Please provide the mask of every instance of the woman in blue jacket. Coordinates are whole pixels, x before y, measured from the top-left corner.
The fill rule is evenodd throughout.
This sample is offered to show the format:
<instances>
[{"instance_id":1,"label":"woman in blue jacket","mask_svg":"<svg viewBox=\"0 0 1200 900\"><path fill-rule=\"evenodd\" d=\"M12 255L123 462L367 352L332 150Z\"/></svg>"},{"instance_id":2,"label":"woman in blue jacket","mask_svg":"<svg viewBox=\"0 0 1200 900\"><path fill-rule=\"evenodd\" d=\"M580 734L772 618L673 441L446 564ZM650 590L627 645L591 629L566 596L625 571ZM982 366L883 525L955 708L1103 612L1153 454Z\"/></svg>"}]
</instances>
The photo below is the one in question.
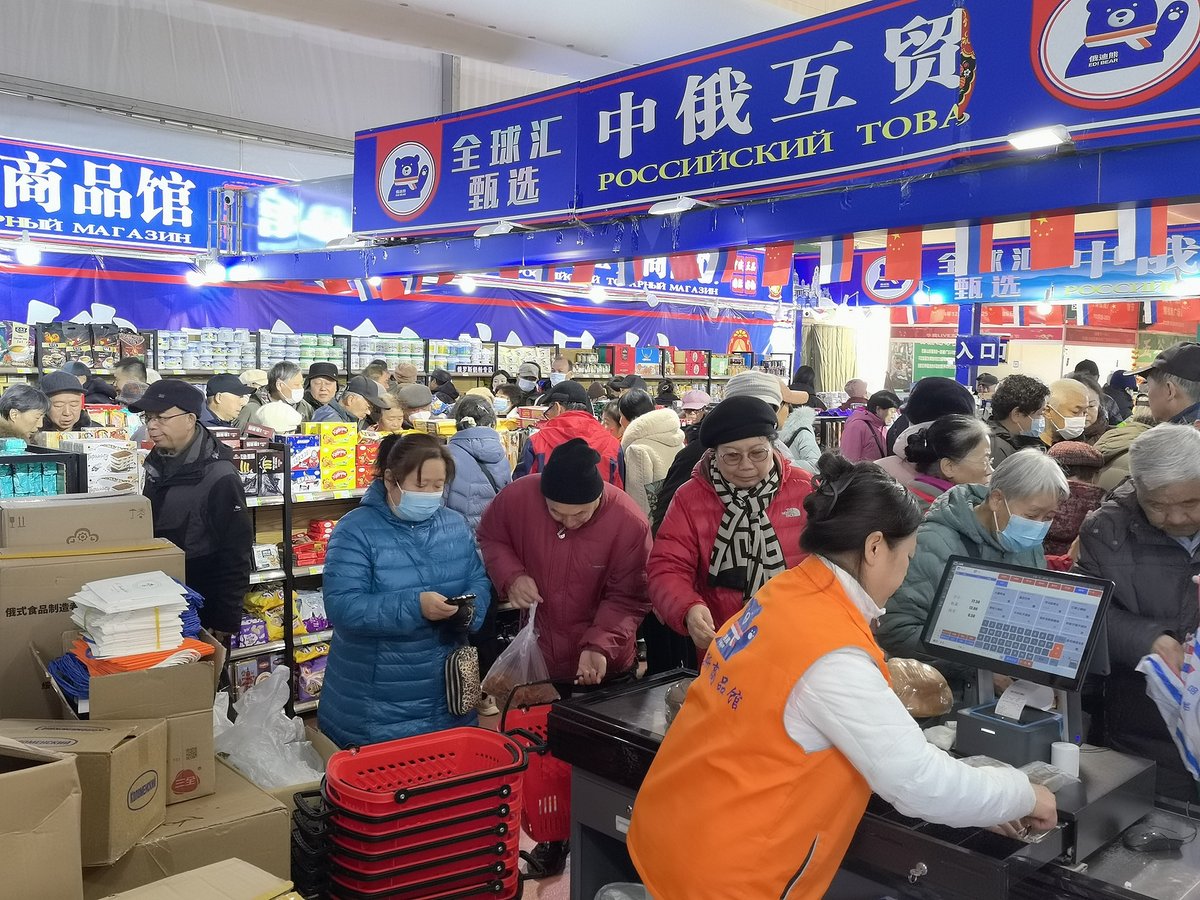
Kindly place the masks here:
<instances>
[{"instance_id":1,"label":"woman in blue jacket","mask_svg":"<svg viewBox=\"0 0 1200 900\"><path fill-rule=\"evenodd\" d=\"M476 531L485 510L501 489L511 482L511 467L505 449L495 428L496 416L492 407L481 397L468 395L456 404L454 413L458 431L449 441L448 448L455 464L455 477L446 490L446 506L466 517L472 533Z\"/></svg>"},{"instance_id":2,"label":"woman in blue jacket","mask_svg":"<svg viewBox=\"0 0 1200 900\"><path fill-rule=\"evenodd\" d=\"M320 728L339 746L364 745L475 723L475 713L458 718L448 711L445 694L445 660L462 641L448 622L459 610L445 600L464 594L476 595L472 631L479 629L488 610L491 588L468 525L461 515L443 507L443 489L454 478L455 468L449 453L430 435L413 434L386 438L380 449L379 475L358 507L340 520L330 540L324 574L324 600L334 632L319 709Z\"/></svg>"}]
</instances>

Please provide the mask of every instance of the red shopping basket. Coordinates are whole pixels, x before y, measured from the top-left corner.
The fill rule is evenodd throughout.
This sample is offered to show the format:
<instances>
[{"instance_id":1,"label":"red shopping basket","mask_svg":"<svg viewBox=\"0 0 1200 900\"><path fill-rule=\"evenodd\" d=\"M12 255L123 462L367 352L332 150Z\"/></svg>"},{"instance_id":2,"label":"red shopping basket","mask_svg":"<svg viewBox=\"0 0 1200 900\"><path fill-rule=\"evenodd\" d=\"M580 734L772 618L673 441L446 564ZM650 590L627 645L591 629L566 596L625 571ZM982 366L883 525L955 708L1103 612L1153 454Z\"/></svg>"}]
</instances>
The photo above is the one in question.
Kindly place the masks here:
<instances>
[{"instance_id":1,"label":"red shopping basket","mask_svg":"<svg viewBox=\"0 0 1200 900\"><path fill-rule=\"evenodd\" d=\"M477 727L457 728L340 752L333 755L328 762L324 786L325 797L339 812L373 818L394 817L408 810L445 807L450 804L493 796L503 799L519 793L522 774L528 765L524 748L508 736Z\"/></svg>"},{"instance_id":2,"label":"red shopping basket","mask_svg":"<svg viewBox=\"0 0 1200 900\"><path fill-rule=\"evenodd\" d=\"M522 826L536 842L567 841L570 837L571 766L551 756L547 745L548 719L551 703L525 706L505 707L501 720L501 731L513 736L524 738L528 743L528 768L524 776L524 795L521 816ZM518 693L519 688L510 694L509 701Z\"/></svg>"}]
</instances>

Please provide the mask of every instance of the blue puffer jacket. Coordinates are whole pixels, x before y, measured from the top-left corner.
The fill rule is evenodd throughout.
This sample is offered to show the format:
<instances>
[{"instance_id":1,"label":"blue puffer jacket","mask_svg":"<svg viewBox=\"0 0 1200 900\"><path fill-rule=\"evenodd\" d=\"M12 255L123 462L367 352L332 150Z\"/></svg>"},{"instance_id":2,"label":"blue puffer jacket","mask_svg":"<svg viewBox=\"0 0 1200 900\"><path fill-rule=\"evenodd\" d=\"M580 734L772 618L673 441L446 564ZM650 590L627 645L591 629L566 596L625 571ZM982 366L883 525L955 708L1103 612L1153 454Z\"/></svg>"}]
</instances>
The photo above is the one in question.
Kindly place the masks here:
<instances>
[{"instance_id":1,"label":"blue puffer jacket","mask_svg":"<svg viewBox=\"0 0 1200 900\"><path fill-rule=\"evenodd\" d=\"M464 516L474 534L477 529L484 511L500 490L512 481L511 470L507 455L496 431L488 427L475 427L462 430L449 439L448 447L455 463L455 477L446 488L446 505ZM481 466L485 467L492 480L488 480Z\"/></svg>"},{"instance_id":2,"label":"blue puffer jacket","mask_svg":"<svg viewBox=\"0 0 1200 900\"><path fill-rule=\"evenodd\" d=\"M449 597L470 593L477 597L473 631L482 625L492 591L468 525L460 514L443 508L424 523L408 523L396 517L389 507L381 481L371 485L360 506L342 518L332 534L325 565L324 596L327 613L334 631L319 708L320 729L340 746L371 744L476 723L475 713L462 717L450 716L445 701L444 659L456 648L456 641L444 626L426 620L421 613L419 593L432 590Z\"/></svg>"}]
</instances>

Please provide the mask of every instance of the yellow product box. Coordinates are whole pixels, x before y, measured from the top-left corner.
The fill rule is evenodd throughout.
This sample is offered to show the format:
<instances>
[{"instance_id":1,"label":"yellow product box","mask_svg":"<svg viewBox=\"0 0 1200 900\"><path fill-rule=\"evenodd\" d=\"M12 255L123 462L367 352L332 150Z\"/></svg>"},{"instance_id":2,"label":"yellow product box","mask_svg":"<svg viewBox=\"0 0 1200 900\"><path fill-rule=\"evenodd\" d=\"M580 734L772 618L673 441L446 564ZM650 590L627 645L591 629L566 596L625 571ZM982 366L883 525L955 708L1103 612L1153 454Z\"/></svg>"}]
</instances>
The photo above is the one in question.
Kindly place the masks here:
<instances>
[{"instance_id":1,"label":"yellow product box","mask_svg":"<svg viewBox=\"0 0 1200 900\"><path fill-rule=\"evenodd\" d=\"M357 444L352 444L325 445L321 446L319 456L321 469L340 467L348 464L357 465Z\"/></svg>"},{"instance_id":2,"label":"yellow product box","mask_svg":"<svg viewBox=\"0 0 1200 900\"><path fill-rule=\"evenodd\" d=\"M328 467L323 464L321 470L321 491L327 491L352 490L356 488L357 481L356 476L356 464L352 458L347 464L338 464Z\"/></svg>"},{"instance_id":3,"label":"yellow product box","mask_svg":"<svg viewBox=\"0 0 1200 900\"><path fill-rule=\"evenodd\" d=\"M347 444L356 445L358 441L358 428L356 424L340 422L309 422L302 425L302 433L319 436L322 448L327 446Z\"/></svg>"}]
</instances>

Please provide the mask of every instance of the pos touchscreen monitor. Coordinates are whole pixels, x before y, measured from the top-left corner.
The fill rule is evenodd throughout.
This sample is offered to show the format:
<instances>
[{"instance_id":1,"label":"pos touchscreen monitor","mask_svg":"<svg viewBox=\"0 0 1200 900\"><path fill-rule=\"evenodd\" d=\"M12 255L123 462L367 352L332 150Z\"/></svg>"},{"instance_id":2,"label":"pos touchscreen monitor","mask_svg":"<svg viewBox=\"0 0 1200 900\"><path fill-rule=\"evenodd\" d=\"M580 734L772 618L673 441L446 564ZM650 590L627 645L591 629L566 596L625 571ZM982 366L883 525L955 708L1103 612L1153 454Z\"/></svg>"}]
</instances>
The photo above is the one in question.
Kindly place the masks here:
<instances>
[{"instance_id":1,"label":"pos touchscreen monitor","mask_svg":"<svg viewBox=\"0 0 1200 900\"><path fill-rule=\"evenodd\" d=\"M1105 636L1104 617L1114 586L1112 582L1084 576L961 557L949 558L921 639L932 656L1068 691L1077 691L1088 672L1089 661L1097 642Z\"/></svg>"}]
</instances>

